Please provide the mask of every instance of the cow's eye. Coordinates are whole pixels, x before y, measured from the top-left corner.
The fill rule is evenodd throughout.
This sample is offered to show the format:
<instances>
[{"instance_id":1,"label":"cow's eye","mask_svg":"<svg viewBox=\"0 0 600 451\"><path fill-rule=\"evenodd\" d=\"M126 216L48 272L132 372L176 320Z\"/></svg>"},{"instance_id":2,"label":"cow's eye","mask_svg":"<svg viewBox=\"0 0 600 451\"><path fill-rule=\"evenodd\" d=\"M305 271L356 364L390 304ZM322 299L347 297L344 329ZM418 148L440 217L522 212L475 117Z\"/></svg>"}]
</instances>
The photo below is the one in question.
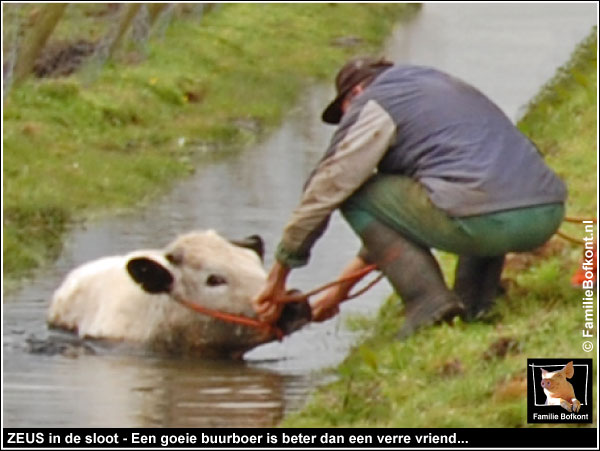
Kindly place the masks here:
<instances>
[{"instance_id":1,"label":"cow's eye","mask_svg":"<svg viewBox=\"0 0 600 451\"><path fill-rule=\"evenodd\" d=\"M183 252L179 251L174 251L169 253L165 256L168 261L172 264L178 266L176 265L180 265L183 261Z\"/></svg>"},{"instance_id":2,"label":"cow's eye","mask_svg":"<svg viewBox=\"0 0 600 451\"><path fill-rule=\"evenodd\" d=\"M205 283L209 286L216 286L223 285L227 283L227 280L223 277L219 275L211 274L213 275L209 275Z\"/></svg>"}]
</instances>

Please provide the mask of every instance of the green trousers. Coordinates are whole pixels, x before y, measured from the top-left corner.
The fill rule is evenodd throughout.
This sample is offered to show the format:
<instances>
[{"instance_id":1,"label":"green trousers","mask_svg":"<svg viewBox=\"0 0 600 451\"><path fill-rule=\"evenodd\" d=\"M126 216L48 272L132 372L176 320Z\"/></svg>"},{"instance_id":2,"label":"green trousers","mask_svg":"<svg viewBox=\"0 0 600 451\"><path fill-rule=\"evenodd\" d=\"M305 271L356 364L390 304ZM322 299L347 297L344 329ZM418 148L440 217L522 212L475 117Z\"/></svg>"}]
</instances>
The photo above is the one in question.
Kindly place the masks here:
<instances>
[{"instance_id":1,"label":"green trousers","mask_svg":"<svg viewBox=\"0 0 600 451\"><path fill-rule=\"evenodd\" d=\"M557 230L564 218L564 205L560 203L549 204L509 210L468 217L451 217L432 203L424 187L413 179L404 176L379 174L374 176L341 205L341 212L359 237L371 221L380 221L395 230L406 238L424 247L442 250L461 255L488 256L498 256L509 252L530 251L545 243Z\"/></svg>"}]
</instances>

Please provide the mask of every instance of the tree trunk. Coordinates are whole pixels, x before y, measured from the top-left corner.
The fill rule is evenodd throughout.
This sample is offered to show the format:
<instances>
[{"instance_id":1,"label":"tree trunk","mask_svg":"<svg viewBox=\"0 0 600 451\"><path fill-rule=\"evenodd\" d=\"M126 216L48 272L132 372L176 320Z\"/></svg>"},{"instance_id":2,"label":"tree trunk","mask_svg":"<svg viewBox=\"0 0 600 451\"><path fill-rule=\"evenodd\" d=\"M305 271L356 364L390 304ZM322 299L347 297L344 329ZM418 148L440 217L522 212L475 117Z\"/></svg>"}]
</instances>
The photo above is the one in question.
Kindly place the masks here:
<instances>
[{"instance_id":1,"label":"tree trunk","mask_svg":"<svg viewBox=\"0 0 600 451\"><path fill-rule=\"evenodd\" d=\"M120 21L116 35L112 41L110 45L108 54L111 58L120 44L129 28L135 17L139 11L142 4L137 3L135 4L129 4L122 15Z\"/></svg>"},{"instance_id":2,"label":"tree trunk","mask_svg":"<svg viewBox=\"0 0 600 451\"><path fill-rule=\"evenodd\" d=\"M167 3L151 3L147 5L149 13L149 18L150 26L154 25L154 24L162 12L166 9L169 4Z\"/></svg>"},{"instance_id":3,"label":"tree trunk","mask_svg":"<svg viewBox=\"0 0 600 451\"><path fill-rule=\"evenodd\" d=\"M24 80L31 72L37 59L68 5L68 3L54 3L44 5L36 21L27 31L23 39L23 43L19 51L13 74L15 85Z\"/></svg>"}]
</instances>

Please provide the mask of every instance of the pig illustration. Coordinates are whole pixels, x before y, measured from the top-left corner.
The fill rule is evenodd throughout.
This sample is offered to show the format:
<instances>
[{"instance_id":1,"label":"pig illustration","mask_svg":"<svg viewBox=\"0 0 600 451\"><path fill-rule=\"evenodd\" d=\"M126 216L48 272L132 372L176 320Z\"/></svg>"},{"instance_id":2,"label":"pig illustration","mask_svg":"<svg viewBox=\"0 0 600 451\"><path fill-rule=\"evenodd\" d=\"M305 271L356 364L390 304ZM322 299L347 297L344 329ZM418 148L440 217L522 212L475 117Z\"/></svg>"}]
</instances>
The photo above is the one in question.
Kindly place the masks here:
<instances>
[{"instance_id":1,"label":"pig illustration","mask_svg":"<svg viewBox=\"0 0 600 451\"><path fill-rule=\"evenodd\" d=\"M81 337L141 344L159 351L217 356L241 356L245 351L275 338L272 332L224 322L193 311L177 302L183 300L222 312L256 318L250 301L261 289L267 277L262 263L263 241L257 235L238 242L228 241L212 230L192 232L178 237L164 249L135 251L126 255L107 257L84 264L70 272L52 298L47 317L49 326L73 331ZM310 308L306 302L289 304L284 311L277 325L286 333L294 332L310 320Z\"/></svg>"},{"instance_id":2,"label":"pig illustration","mask_svg":"<svg viewBox=\"0 0 600 451\"><path fill-rule=\"evenodd\" d=\"M542 378L541 384L547 397L546 405L559 405L568 411L579 412L581 404L576 398L573 387L567 380L573 377L574 371L573 362L571 361L560 370L551 372L541 368Z\"/></svg>"}]
</instances>

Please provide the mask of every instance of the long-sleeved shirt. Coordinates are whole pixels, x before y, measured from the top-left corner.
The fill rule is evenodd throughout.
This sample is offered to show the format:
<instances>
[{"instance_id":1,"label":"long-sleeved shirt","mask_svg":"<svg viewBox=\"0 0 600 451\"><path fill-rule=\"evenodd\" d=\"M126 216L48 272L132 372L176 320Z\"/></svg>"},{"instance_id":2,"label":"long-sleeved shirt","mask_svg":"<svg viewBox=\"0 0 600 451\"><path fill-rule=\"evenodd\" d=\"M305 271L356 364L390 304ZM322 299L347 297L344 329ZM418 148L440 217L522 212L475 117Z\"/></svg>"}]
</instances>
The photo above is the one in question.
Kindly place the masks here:
<instances>
[{"instance_id":1,"label":"long-sleeved shirt","mask_svg":"<svg viewBox=\"0 0 600 451\"><path fill-rule=\"evenodd\" d=\"M276 258L291 268L307 264L312 246L324 231L331 213L376 172L409 176L424 185L433 203L452 217L463 217L550 203L564 202L567 195L565 185L546 164L535 145L517 129L501 110L477 89L449 75L429 67L405 65L396 65L382 73L353 101L341 121L324 156L307 181L300 203L292 214L276 252Z\"/></svg>"}]
</instances>

